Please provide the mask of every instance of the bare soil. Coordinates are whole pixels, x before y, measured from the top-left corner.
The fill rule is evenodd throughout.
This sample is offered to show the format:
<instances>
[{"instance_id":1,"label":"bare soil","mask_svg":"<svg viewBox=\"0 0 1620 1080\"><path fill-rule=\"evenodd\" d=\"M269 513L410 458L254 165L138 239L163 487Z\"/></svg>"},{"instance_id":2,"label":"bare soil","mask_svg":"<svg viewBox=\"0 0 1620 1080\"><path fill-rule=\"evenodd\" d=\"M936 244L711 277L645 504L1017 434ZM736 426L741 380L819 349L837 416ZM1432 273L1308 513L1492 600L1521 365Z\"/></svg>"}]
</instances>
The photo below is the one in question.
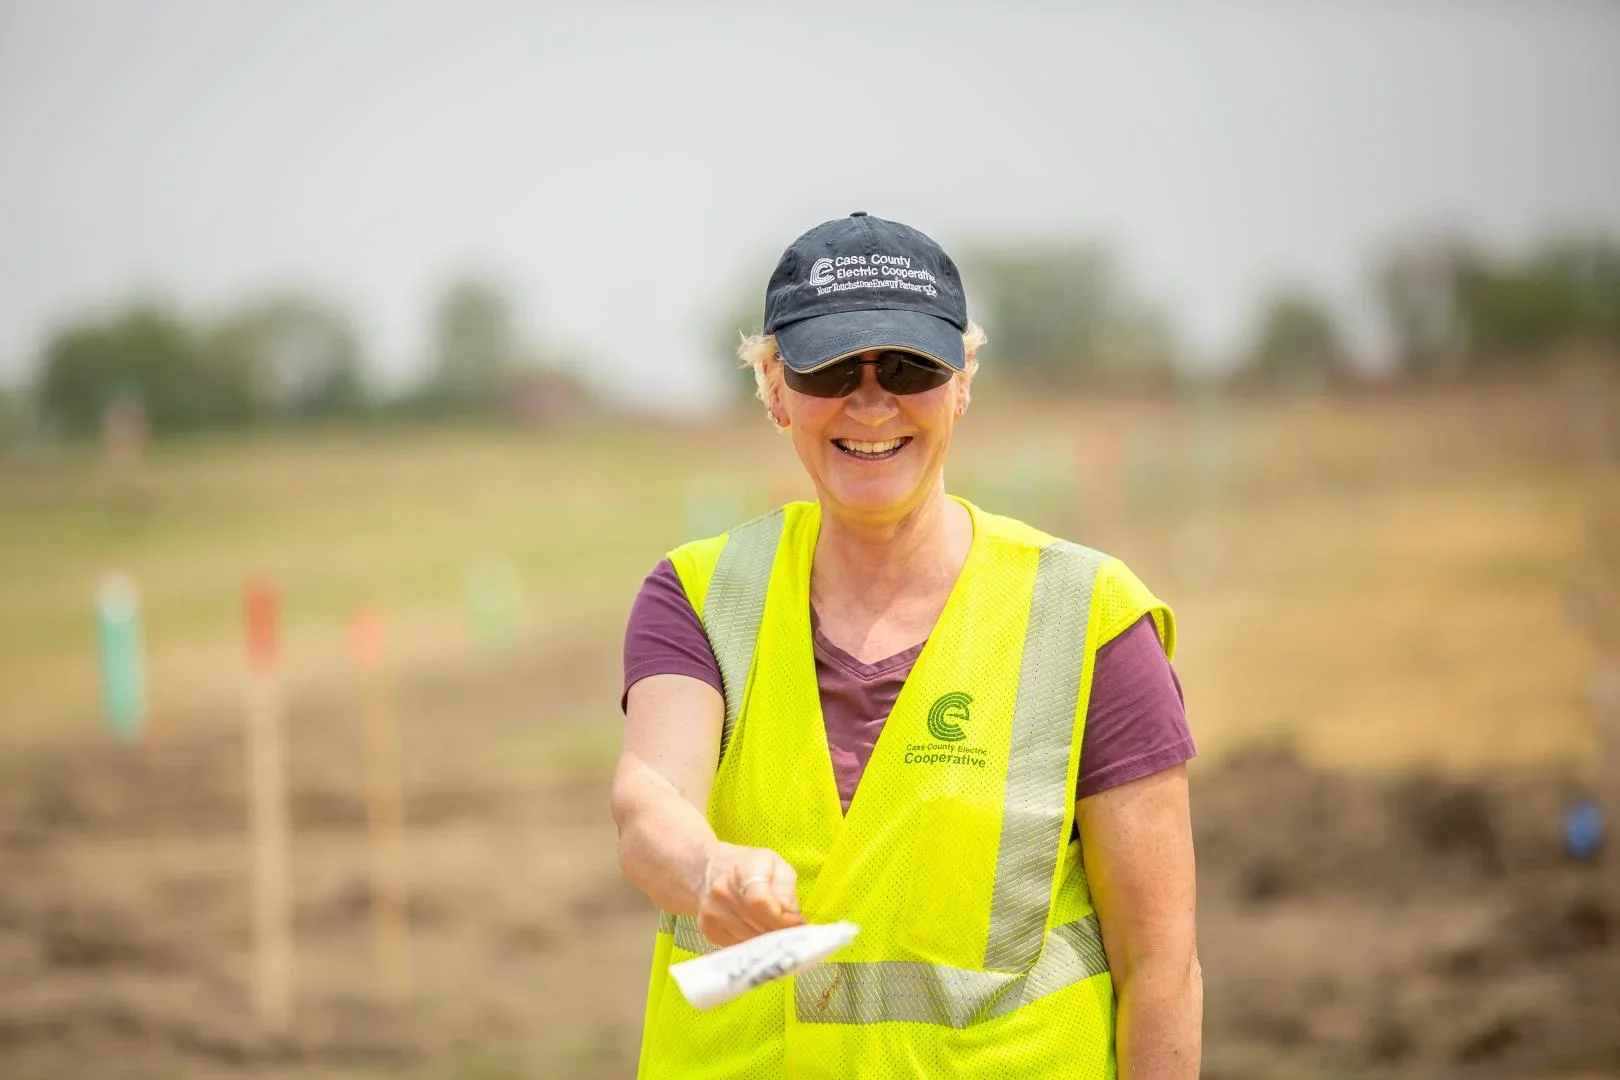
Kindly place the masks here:
<instances>
[{"instance_id":1,"label":"bare soil","mask_svg":"<svg viewBox=\"0 0 1620 1080\"><path fill-rule=\"evenodd\" d=\"M606 804L612 733L549 732L526 705L548 681L579 679L579 669L420 690L405 725L415 1001L387 1006L374 996L358 738L337 712L303 708L290 719L297 994L295 1025L284 1037L262 1035L252 1015L242 738L230 724L194 726L151 748L56 740L0 763L0 1075L10 1080L166 1080L177 1077L536 1076L621 1077L633 1074L654 911L618 874ZM1215 1080L1357 1076L1395 1078L1620 1077L1620 910L1604 892L1602 866L1565 855L1558 821L1578 782L1552 771L1465 779L1420 772L1370 779L1314 770L1284 748L1259 746L1194 771L1207 1020L1205 1075Z\"/></svg>"}]
</instances>

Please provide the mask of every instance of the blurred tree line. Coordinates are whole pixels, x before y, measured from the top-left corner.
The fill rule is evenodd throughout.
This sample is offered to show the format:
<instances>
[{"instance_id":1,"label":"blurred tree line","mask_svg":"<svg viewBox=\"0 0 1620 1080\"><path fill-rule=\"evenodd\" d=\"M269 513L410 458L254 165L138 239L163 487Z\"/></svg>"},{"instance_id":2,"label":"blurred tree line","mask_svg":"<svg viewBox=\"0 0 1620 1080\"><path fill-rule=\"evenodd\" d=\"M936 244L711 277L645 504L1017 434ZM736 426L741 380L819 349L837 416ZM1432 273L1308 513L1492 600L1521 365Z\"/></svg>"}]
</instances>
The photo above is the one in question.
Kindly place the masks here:
<instances>
[{"instance_id":1,"label":"blurred tree line","mask_svg":"<svg viewBox=\"0 0 1620 1080\"><path fill-rule=\"evenodd\" d=\"M1374 273L1377 296L1405 368L1417 373L1458 367L1531 363L1560 345L1586 343L1613 349L1620 345L1620 244L1607 236L1567 234L1547 239L1516 258L1490 252L1461 236L1434 236L1415 241L1391 251Z\"/></svg>"},{"instance_id":2,"label":"blurred tree line","mask_svg":"<svg viewBox=\"0 0 1620 1080\"><path fill-rule=\"evenodd\" d=\"M1176 340L1169 315L1141 295L1127 276L1118 257L1105 245L1093 242L1031 247L969 248L960 262L964 284L978 320L986 326L997 363L995 369L1048 388L1099 384L1147 388L1167 386L1175 377Z\"/></svg>"},{"instance_id":3,"label":"blurred tree line","mask_svg":"<svg viewBox=\"0 0 1620 1080\"><path fill-rule=\"evenodd\" d=\"M0 434L41 413L63 433L93 434L111 413L135 404L145 424L156 433L308 422L503 416L533 421L554 418L589 401L584 387L553 364L534 363L519 338L511 296L489 276L465 275L448 283L428 315L428 363L415 383L384 392L373 380L362 336L340 304L319 295L295 293L259 298L214 320L197 320L161 303L145 302L59 325L43 344L31 386L0 396ZM1459 234L1415 236L1389 249L1372 269L1368 282L1400 377L1426 378L1536 365L1569 345L1589 345L1620 359L1620 244L1612 235L1567 233L1549 237L1521 252L1493 251ZM1095 241L970 247L959 260L975 316L990 332L988 377L1041 387L1169 388L1178 377L1178 344L1169 314L1134 285L1114 251ZM1262 298L1229 378L1238 385L1321 387L1359 377L1342 325L1329 303L1304 288L1288 287ZM738 335L760 329L763 269L724 314L711 350L730 369L736 399L753 394L752 378L735 367Z\"/></svg>"},{"instance_id":4,"label":"blurred tree line","mask_svg":"<svg viewBox=\"0 0 1620 1080\"><path fill-rule=\"evenodd\" d=\"M1593 345L1620 361L1620 241L1608 236L1567 234L1548 239L1519 254L1492 251L1456 235L1418 236L1392 247L1373 267L1368 280L1398 377L1420 378L1542 363L1567 345ZM1076 243L969 248L958 259L975 317L990 334L988 375L1044 388L1084 386L1163 390L1176 382L1179 349L1171 319L1131 283L1119 259L1104 244ZM1282 287L1261 298L1228 378L1237 385L1317 389L1361 377L1343 327L1331 304L1306 288ZM738 331L758 331L763 287L723 318L725 350L716 353L733 364ZM752 379L737 378L738 393L752 393Z\"/></svg>"},{"instance_id":5,"label":"blurred tree line","mask_svg":"<svg viewBox=\"0 0 1620 1080\"><path fill-rule=\"evenodd\" d=\"M497 281L468 274L447 285L430 314L430 355L423 376L402 389L384 392L373 381L361 337L349 315L336 302L316 295L291 293L261 298L210 322L192 319L166 305L146 300L102 316L72 320L58 327L44 342L31 391L34 406L67 434L97 432L111 409L135 404L152 432L173 433L260 425L395 418L438 418L521 414L541 383L573 396L582 392L576 382L530 361L519 341L512 300ZM21 407L14 397L7 406L14 415Z\"/></svg>"}]
</instances>

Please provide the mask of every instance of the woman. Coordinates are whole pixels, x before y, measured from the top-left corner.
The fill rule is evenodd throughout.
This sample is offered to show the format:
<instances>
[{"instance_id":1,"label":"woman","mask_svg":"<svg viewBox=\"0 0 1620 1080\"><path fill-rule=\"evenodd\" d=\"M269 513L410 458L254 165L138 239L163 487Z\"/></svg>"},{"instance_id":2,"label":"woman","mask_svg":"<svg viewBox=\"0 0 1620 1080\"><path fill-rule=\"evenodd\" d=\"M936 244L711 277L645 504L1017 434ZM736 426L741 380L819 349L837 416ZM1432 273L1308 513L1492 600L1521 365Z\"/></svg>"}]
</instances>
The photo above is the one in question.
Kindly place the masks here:
<instances>
[{"instance_id":1,"label":"woman","mask_svg":"<svg viewBox=\"0 0 1620 1080\"><path fill-rule=\"evenodd\" d=\"M790 437L819 497L674 550L643 583L626 632L626 735L611 797L624 873L661 908L639 1069L642 1077L1061 1077L1194 1078L1199 1069L1202 992L1194 940L1194 869L1185 763L1194 753L1173 671L1173 615L1122 563L947 495L942 471L954 424L965 412L982 333L968 320L957 267L930 238L903 225L858 213L812 228L785 251L767 286L765 332L742 346L773 422ZM704 1013L692 1008L667 976L670 964L780 927L850 919L861 934L830 962Z\"/></svg>"}]
</instances>

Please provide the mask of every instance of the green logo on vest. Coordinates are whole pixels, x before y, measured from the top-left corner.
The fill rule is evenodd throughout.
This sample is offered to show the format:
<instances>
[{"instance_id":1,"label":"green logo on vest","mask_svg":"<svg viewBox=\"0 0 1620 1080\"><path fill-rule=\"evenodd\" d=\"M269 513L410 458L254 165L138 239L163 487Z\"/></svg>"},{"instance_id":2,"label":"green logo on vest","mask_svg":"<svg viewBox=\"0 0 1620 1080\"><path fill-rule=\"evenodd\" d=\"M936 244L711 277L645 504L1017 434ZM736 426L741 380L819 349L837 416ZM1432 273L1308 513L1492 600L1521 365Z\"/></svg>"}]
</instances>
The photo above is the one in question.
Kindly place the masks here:
<instances>
[{"instance_id":1,"label":"green logo on vest","mask_svg":"<svg viewBox=\"0 0 1620 1080\"><path fill-rule=\"evenodd\" d=\"M969 707L974 698L966 692L956 691L941 695L927 712L926 726L931 742L907 744L902 762L908 765L968 765L985 769L988 764L988 755L984 748L963 745L968 736L964 728L970 719Z\"/></svg>"},{"instance_id":2,"label":"green logo on vest","mask_svg":"<svg viewBox=\"0 0 1620 1080\"><path fill-rule=\"evenodd\" d=\"M971 695L960 691L946 693L935 701L927 716L927 727L931 737L943 742L960 742L966 738L966 733L961 725L969 720L969 706L972 700Z\"/></svg>"}]
</instances>

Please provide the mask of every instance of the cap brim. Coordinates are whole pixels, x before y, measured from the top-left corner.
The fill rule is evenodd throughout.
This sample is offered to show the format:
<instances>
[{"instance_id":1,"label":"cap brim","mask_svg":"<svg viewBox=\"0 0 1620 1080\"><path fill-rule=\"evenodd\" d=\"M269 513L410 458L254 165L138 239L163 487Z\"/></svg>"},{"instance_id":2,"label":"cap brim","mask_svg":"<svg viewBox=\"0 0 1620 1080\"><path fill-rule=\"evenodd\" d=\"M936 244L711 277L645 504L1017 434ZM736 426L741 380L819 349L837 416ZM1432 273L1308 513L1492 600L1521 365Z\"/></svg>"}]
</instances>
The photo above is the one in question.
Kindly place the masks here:
<instances>
[{"instance_id":1,"label":"cap brim","mask_svg":"<svg viewBox=\"0 0 1620 1080\"><path fill-rule=\"evenodd\" d=\"M901 349L922 354L955 371L965 371L965 350L962 330L949 322L925 313L901 309L883 309L840 312L811 317L781 327L774 332L778 349L787 367L805 374L860 352L888 348Z\"/></svg>"}]
</instances>

